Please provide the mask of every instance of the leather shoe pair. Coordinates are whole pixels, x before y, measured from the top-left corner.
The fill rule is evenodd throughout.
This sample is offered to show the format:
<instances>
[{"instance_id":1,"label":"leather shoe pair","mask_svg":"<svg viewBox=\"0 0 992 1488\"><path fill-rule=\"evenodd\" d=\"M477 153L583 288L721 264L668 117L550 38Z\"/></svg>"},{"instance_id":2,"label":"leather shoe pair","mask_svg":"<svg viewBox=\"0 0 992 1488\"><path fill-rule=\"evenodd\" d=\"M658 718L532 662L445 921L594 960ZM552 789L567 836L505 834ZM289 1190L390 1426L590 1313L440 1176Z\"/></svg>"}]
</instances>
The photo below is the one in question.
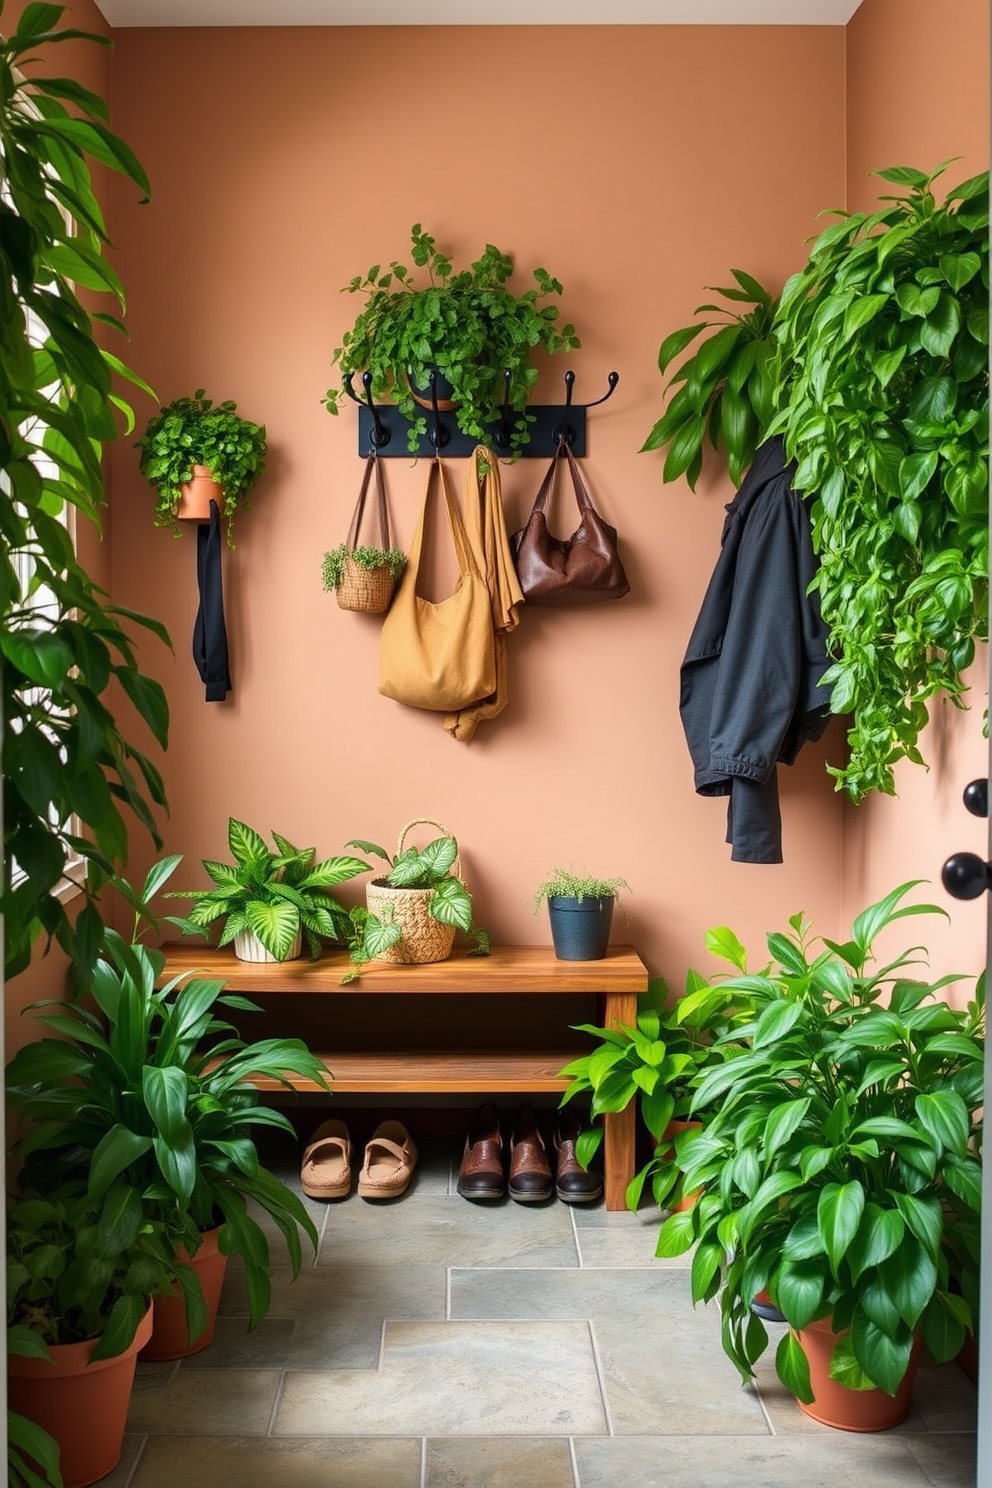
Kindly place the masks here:
<instances>
[{"instance_id":1,"label":"leather shoe pair","mask_svg":"<svg viewBox=\"0 0 992 1488\"><path fill-rule=\"evenodd\" d=\"M576 1142L582 1129L580 1120L574 1112L567 1110L560 1112L553 1140L556 1157L556 1174L555 1187L558 1198L567 1203L583 1203L594 1202L602 1196L604 1186L602 1178L598 1173L582 1167L576 1155Z\"/></svg>"},{"instance_id":2,"label":"leather shoe pair","mask_svg":"<svg viewBox=\"0 0 992 1488\"><path fill-rule=\"evenodd\" d=\"M520 1109L510 1141L509 1172L508 1182L505 1171L505 1151L497 1112L493 1104L485 1104L478 1112L467 1134L457 1182L457 1192L467 1200L499 1200L506 1192L517 1202L542 1202L552 1197L553 1179L547 1152L532 1109L527 1105Z\"/></svg>"}]
</instances>

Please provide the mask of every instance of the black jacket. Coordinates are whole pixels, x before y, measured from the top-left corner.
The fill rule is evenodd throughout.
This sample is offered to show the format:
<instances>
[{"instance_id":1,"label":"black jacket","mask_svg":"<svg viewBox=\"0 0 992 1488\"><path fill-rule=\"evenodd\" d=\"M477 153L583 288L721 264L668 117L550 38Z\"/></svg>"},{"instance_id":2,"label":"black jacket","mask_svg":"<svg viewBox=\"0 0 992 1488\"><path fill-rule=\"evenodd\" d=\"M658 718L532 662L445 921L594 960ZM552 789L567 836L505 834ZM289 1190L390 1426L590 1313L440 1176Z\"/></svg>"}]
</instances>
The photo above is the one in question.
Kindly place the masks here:
<instances>
[{"instance_id":1,"label":"black jacket","mask_svg":"<svg viewBox=\"0 0 992 1488\"><path fill-rule=\"evenodd\" d=\"M695 789L702 795L729 796L727 837L734 862L774 863L782 861L781 825L775 762L793 763L803 742L821 737L828 717L829 690L819 683L831 660L817 596L805 592L817 569L806 508L792 488L781 441L773 438L762 445L736 497L727 508L721 551L688 645L681 672L681 718L695 769Z\"/></svg>"}]
</instances>

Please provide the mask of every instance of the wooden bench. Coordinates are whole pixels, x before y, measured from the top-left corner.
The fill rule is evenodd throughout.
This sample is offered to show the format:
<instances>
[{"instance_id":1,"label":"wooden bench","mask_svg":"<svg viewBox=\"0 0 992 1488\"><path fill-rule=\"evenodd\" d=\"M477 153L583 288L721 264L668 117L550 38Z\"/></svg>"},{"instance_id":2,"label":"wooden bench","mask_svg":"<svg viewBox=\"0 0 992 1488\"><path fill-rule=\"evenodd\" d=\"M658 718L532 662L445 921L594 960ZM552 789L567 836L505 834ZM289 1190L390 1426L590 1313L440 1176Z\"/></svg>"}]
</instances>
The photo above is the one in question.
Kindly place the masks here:
<instances>
[{"instance_id":1,"label":"wooden bench","mask_svg":"<svg viewBox=\"0 0 992 1488\"><path fill-rule=\"evenodd\" d=\"M457 948L449 960L428 965L370 964L357 982L342 987L341 978L351 967L345 952L329 953L314 963L304 959L281 963L238 962L232 952L188 943L165 946L167 976L194 971L209 977L223 978L230 990L261 998L294 994L369 1000L368 1049L334 1049L333 1030L325 1049L314 1050L331 1071L335 1093L397 1094L408 1093L498 1095L561 1092L569 1082L557 1072L577 1054L574 1046L543 1049L470 1047L390 1050L381 1047L385 1030L376 1024L375 999L383 995L451 997L509 994L535 997L593 992L601 997L603 1026L634 1025L637 994L647 988L648 971L631 947L610 946L606 959L593 962L560 961L549 946L498 946L485 958L470 957ZM625 1190L634 1172L635 1111L632 1104L625 1111L605 1116L603 1149L606 1209L622 1210ZM280 1089L275 1082L259 1079L259 1088ZM293 1082L301 1089L317 1089L309 1082ZM300 1030L279 1028L285 1036Z\"/></svg>"}]
</instances>

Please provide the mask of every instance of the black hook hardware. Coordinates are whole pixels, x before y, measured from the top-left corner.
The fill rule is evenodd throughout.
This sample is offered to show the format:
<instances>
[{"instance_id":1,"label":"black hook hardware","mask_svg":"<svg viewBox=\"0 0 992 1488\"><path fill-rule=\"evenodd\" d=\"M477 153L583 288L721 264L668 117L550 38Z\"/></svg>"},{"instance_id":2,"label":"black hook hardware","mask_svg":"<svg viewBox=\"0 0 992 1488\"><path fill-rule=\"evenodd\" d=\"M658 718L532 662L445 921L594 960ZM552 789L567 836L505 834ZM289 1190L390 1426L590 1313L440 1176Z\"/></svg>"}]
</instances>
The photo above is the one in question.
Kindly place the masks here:
<instances>
[{"instance_id":1,"label":"black hook hardware","mask_svg":"<svg viewBox=\"0 0 992 1488\"><path fill-rule=\"evenodd\" d=\"M428 431L428 439L436 455L449 441L450 435L440 418L437 390L437 371L433 367L429 374L429 382L432 416L431 425Z\"/></svg>"},{"instance_id":2,"label":"black hook hardware","mask_svg":"<svg viewBox=\"0 0 992 1488\"><path fill-rule=\"evenodd\" d=\"M987 818L989 814L989 782L987 778L980 778L970 782L963 790L963 802L970 814L982 818Z\"/></svg>"},{"instance_id":3,"label":"black hook hardware","mask_svg":"<svg viewBox=\"0 0 992 1488\"><path fill-rule=\"evenodd\" d=\"M565 391L565 401L561 421L555 431L555 438L559 447L566 442L570 446L574 443L575 433L569 422L569 418L572 406L572 397L575 381L575 372L570 369L564 373ZM603 403L611 397L619 381L619 373L612 371L608 374L608 388L606 393L599 398L585 405L575 405L584 413L586 409Z\"/></svg>"},{"instance_id":4,"label":"black hook hardware","mask_svg":"<svg viewBox=\"0 0 992 1488\"><path fill-rule=\"evenodd\" d=\"M941 881L946 892L956 899L967 900L978 898L988 889L992 888L992 865L975 853L961 852L953 855L946 860L941 871ZM963 802L969 813L977 817L987 818L989 814L989 782L987 778L978 778L968 783L963 792Z\"/></svg>"},{"instance_id":5,"label":"black hook hardware","mask_svg":"<svg viewBox=\"0 0 992 1488\"><path fill-rule=\"evenodd\" d=\"M362 383L365 395L364 401L369 409L372 421L372 427L369 432L369 440L375 451L383 448L390 442L391 436L390 430L384 424L372 397L371 391L372 375L367 371L362 374ZM349 396L357 403L361 404L363 400L358 397L352 386L352 374L348 373L342 380Z\"/></svg>"},{"instance_id":6,"label":"black hook hardware","mask_svg":"<svg viewBox=\"0 0 992 1488\"><path fill-rule=\"evenodd\" d=\"M503 382L504 386L503 399L500 416L492 431L493 442L498 449L507 449L511 446L512 430L512 410L510 400L510 390L512 374L509 368L503 370Z\"/></svg>"}]
</instances>

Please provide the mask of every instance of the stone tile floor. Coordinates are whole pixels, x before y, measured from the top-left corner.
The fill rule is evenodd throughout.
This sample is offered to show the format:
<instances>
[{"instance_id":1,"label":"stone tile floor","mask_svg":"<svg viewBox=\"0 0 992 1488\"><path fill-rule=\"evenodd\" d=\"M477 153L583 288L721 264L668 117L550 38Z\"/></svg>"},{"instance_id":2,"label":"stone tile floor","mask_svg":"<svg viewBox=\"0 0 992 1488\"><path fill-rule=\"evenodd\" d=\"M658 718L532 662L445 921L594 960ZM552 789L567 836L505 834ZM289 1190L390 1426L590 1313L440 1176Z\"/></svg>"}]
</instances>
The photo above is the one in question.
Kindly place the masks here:
<instances>
[{"instance_id":1,"label":"stone tile floor","mask_svg":"<svg viewBox=\"0 0 992 1488\"><path fill-rule=\"evenodd\" d=\"M178 1364L139 1364L123 1459L103 1488L529 1488L795 1488L972 1488L975 1482L975 1388L956 1365L922 1366L909 1419L894 1431L871 1436L845 1434L813 1424L780 1389L772 1368L774 1338L754 1387L744 1388L721 1350L717 1309L690 1307L687 1265L654 1259L658 1215L610 1214L601 1206L470 1204L456 1195L457 1143L424 1141L420 1165L408 1195L392 1203L309 1203L321 1236L319 1252L295 1283L284 1265L274 1267L271 1313L254 1333L246 1333L244 1279L231 1261L215 1340L207 1350Z\"/></svg>"}]
</instances>

